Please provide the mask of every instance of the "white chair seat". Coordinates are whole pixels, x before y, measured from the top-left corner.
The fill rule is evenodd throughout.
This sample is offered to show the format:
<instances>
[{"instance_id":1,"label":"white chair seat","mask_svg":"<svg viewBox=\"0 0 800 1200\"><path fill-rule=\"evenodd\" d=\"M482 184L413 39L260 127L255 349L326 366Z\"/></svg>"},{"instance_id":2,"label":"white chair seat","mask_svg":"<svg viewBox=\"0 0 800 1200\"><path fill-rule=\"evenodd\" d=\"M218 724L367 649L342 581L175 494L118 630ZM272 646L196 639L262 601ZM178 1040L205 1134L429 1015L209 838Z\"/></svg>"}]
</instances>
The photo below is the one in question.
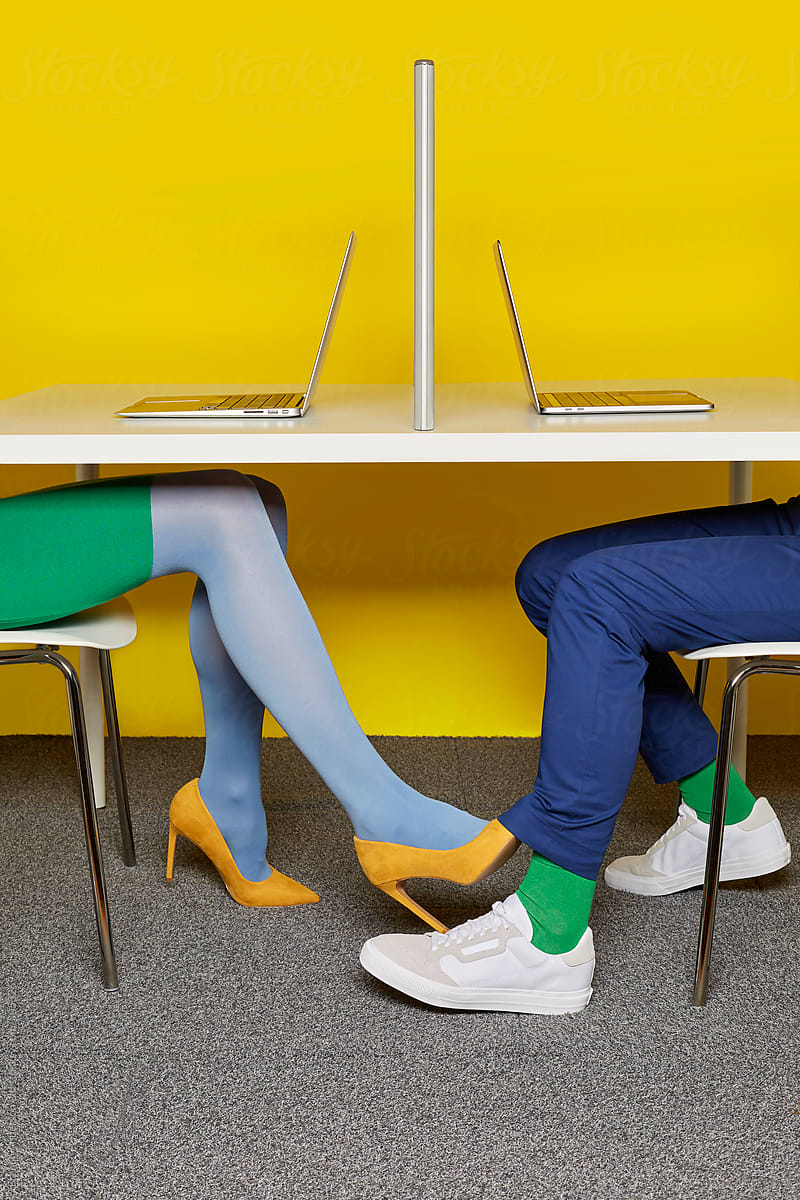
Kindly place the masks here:
<instances>
[{"instance_id":1,"label":"white chair seat","mask_svg":"<svg viewBox=\"0 0 800 1200\"><path fill-rule=\"evenodd\" d=\"M691 652L685 651L679 652L682 657L687 660L699 660L717 658L757 657L782 654L795 655L800 655L800 641L792 642L774 642L727 644L702 648Z\"/></svg>"},{"instance_id":2,"label":"white chair seat","mask_svg":"<svg viewBox=\"0 0 800 1200\"><path fill-rule=\"evenodd\" d=\"M136 619L128 601L122 597L45 625L28 626L7 630L0 630L0 644L39 644L69 646L82 646L100 650L118 649L133 641L137 632Z\"/></svg>"}]
</instances>

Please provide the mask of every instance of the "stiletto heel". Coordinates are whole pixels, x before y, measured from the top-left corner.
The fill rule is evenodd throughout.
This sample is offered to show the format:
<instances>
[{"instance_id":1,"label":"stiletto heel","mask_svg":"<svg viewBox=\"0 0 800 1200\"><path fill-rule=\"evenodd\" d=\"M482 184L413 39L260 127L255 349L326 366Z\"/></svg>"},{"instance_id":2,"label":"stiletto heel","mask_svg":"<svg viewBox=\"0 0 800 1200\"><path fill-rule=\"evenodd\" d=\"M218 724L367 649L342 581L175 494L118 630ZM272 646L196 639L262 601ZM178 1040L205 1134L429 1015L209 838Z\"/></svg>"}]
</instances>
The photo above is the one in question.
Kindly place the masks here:
<instances>
[{"instance_id":1,"label":"stiletto heel","mask_svg":"<svg viewBox=\"0 0 800 1200\"><path fill-rule=\"evenodd\" d=\"M201 797L196 779L184 785L174 797L170 807L170 822L167 861L167 881L172 879L176 838L179 833L196 846L209 858L221 876L230 895L241 905L250 907L299 905L318 902L319 895L274 868L265 881L251 881L242 876L221 833Z\"/></svg>"},{"instance_id":2,"label":"stiletto heel","mask_svg":"<svg viewBox=\"0 0 800 1200\"><path fill-rule=\"evenodd\" d=\"M173 878L174 859L177 834L177 830L170 820L169 827L169 832L166 873L166 881L171 882Z\"/></svg>"},{"instance_id":3,"label":"stiletto heel","mask_svg":"<svg viewBox=\"0 0 800 1200\"><path fill-rule=\"evenodd\" d=\"M418 916L436 931L444 934L449 928L443 924L422 906L407 894L403 885L406 881L394 881L376 885L379 889Z\"/></svg>"},{"instance_id":4,"label":"stiletto heel","mask_svg":"<svg viewBox=\"0 0 800 1200\"><path fill-rule=\"evenodd\" d=\"M361 867L370 882L415 914L437 931L445 933L446 927L407 894L403 885L411 878L437 878L465 885L482 881L501 867L519 847L519 841L495 819L488 823L477 837L465 845L446 851L433 850L392 843L364 840L354 837L355 848Z\"/></svg>"}]
</instances>

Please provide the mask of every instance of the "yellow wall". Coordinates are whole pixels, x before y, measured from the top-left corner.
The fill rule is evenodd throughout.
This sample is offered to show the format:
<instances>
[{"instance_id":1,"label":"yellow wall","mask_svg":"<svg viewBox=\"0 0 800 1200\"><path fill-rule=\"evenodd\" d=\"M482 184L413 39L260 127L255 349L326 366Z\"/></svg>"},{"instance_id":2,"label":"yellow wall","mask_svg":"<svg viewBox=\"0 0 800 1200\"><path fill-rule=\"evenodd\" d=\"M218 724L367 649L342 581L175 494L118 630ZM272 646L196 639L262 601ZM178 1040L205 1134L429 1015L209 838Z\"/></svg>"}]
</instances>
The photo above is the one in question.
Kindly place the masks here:
<instances>
[{"instance_id":1,"label":"yellow wall","mask_svg":"<svg viewBox=\"0 0 800 1200\"><path fill-rule=\"evenodd\" d=\"M325 378L330 382L410 380L412 332L412 60L430 55L438 64L438 379L516 379L517 368L490 256L491 239L503 236L539 374L544 378L590 375L800 375L797 335L800 22L795 5L767 3L745 17L723 3L522 5L410 4L383 17L373 4L278 6L239 0L202 10L143 1L115 12L94 4L17 6L0 45L0 108L5 181L0 187L1 325L0 396L63 381L189 381L235 377L294 382L307 373L345 234L353 226L362 238ZM290 503L291 559L360 719L372 733L537 733L543 680L543 651L513 597L513 570L525 549L544 536L585 523L727 498L723 466L294 467L271 471ZM188 579L151 584L134 596L142 633L117 659L122 717L128 733L198 733L201 715L184 636ZM0 688L0 732L65 729L60 685L31 670ZM789 732L800 728L800 694L774 680L755 685L753 729ZM756 469L756 495L800 492L800 467L777 465ZM69 480L69 469L0 471L0 493Z\"/></svg>"}]
</instances>

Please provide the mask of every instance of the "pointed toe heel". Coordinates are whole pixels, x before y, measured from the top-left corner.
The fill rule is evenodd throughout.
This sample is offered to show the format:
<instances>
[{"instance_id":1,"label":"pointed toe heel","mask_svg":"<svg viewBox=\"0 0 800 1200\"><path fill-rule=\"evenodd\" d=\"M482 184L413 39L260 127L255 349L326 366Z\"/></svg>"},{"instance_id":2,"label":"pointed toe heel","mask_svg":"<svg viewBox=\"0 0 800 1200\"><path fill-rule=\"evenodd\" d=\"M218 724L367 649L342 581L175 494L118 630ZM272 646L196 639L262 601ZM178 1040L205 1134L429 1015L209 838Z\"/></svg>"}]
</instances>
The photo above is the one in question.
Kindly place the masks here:
<instances>
[{"instance_id":1,"label":"pointed toe heel","mask_svg":"<svg viewBox=\"0 0 800 1200\"><path fill-rule=\"evenodd\" d=\"M404 885L410 878L435 878L466 885L482 881L504 865L520 845L518 840L495 819L488 823L477 837L465 845L444 851L425 849L398 844L364 840L354 837L356 853L363 871L372 884L418 916L435 930L445 932L447 927L406 893Z\"/></svg>"},{"instance_id":2,"label":"pointed toe heel","mask_svg":"<svg viewBox=\"0 0 800 1200\"><path fill-rule=\"evenodd\" d=\"M169 883L173 878L176 840L179 834L196 846L208 857L220 875L229 893L236 902L247 907L273 907L299 905L319 902L319 895L273 867L268 878L262 881L251 881L242 876L221 833L201 797L197 778L184 785L175 796L170 806L166 877Z\"/></svg>"}]
</instances>

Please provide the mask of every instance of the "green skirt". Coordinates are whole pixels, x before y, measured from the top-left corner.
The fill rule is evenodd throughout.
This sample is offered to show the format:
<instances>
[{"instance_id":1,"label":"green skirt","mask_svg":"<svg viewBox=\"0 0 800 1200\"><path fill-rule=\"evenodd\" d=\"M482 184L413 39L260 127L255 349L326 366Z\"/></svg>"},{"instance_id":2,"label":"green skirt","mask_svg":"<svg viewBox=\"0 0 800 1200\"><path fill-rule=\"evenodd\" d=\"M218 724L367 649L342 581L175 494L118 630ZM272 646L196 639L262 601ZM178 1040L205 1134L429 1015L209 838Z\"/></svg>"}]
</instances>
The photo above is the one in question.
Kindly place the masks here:
<instances>
[{"instance_id":1,"label":"green skirt","mask_svg":"<svg viewBox=\"0 0 800 1200\"><path fill-rule=\"evenodd\" d=\"M150 491L153 477L148 475L81 483L0 499L0 629L48 623L118 596L151 578L153 553Z\"/></svg>"}]
</instances>

